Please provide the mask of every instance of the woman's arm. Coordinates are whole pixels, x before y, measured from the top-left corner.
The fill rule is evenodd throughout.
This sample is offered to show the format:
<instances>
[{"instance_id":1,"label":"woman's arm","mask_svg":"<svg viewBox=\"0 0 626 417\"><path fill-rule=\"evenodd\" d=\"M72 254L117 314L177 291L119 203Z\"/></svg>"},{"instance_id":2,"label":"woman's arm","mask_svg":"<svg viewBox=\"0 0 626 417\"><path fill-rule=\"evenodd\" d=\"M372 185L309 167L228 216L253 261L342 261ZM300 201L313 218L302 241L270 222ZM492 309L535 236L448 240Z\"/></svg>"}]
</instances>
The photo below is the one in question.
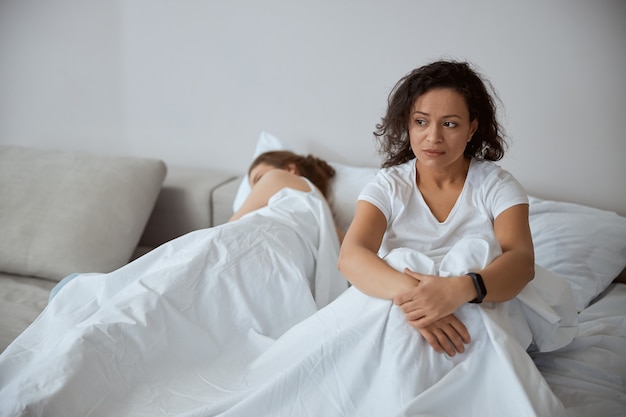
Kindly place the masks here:
<instances>
[{"instance_id":1,"label":"woman's arm","mask_svg":"<svg viewBox=\"0 0 626 417\"><path fill-rule=\"evenodd\" d=\"M418 281L394 269L377 255L387 226L386 218L379 209L369 202L359 200L357 204L354 218L345 236L340 250L338 266L343 275L357 288L364 293L378 298L391 299L395 296L405 292L417 285Z\"/></svg>"},{"instance_id":2,"label":"woman's arm","mask_svg":"<svg viewBox=\"0 0 626 417\"><path fill-rule=\"evenodd\" d=\"M386 219L380 210L370 203L363 201L358 201L355 216L346 234L339 256L339 268L352 284L361 291L369 295L380 298L391 299L410 293L421 282L408 274L400 272L391 267L379 257L377 253L387 226ZM416 328L437 352L445 352L452 357L457 352L464 352L464 343L469 343L471 339L466 327L454 314L450 314L426 326Z\"/></svg>"},{"instance_id":3,"label":"woman's arm","mask_svg":"<svg viewBox=\"0 0 626 417\"><path fill-rule=\"evenodd\" d=\"M482 275L487 291L484 301L497 302L507 301L515 297L534 277L534 248L529 223L529 204L520 204L509 208L500 214L494 221L494 234L504 252L479 273Z\"/></svg>"},{"instance_id":4,"label":"woman's arm","mask_svg":"<svg viewBox=\"0 0 626 417\"><path fill-rule=\"evenodd\" d=\"M483 301L494 302L502 302L514 298L534 276L534 252L528 218L528 204L520 204L505 210L494 220L494 233L502 249L502 254L482 270L469 272L478 272L482 277L488 293ZM424 275L408 271L406 273L420 282L419 287L408 291L394 298L394 302L400 306L413 326L419 328L427 326L453 312L465 303L475 298L477 294L470 277L466 275L446 278Z\"/></svg>"}]
</instances>

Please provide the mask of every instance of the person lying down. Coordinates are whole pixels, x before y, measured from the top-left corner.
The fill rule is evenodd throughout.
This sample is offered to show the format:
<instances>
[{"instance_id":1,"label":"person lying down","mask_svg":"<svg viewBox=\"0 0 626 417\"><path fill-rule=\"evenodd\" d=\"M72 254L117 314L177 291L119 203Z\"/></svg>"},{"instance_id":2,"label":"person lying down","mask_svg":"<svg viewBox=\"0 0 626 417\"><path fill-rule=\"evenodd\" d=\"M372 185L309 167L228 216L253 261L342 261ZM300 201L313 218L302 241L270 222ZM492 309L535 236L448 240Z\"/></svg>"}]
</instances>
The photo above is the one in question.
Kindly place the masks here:
<instances>
[{"instance_id":1,"label":"person lying down","mask_svg":"<svg viewBox=\"0 0 626 417\"><path fill-rule=\"evenodd\" d=\"M37 320L0 355L0 416L37 415L150 415L187 409L204 402L203 387L220 386L262 353L287 330L333 300L348 287L347 282L336 267L342 233L336 227L324 195L335 170L319 158L282 151L260 155L251 165L249 178L253 185L250 196L227 224L190 233L163 245L123 267L108 274L75 274L54 289L49 305Z\"/></svg>"},{"instance_id":2,"label":"person lying down","mask_svg":"<svg viewBox=\"0 0 626 417\"><path fill-rule=\"evenodd\" d=\"M492 162L503 155L492 102L482 81L468 64L442 61L417 68L400 81L390 96L389 109L378 130L387 159L377 178L362 191L353 222L341 243L323 194L326 186L313 180L299 163L275 164L268 161L249 171L253 186L248 200L226 225L190 233L107 275L80 275L60 289L41 316L0 355L0 416L36 415L143 416L446 416L563 416L565 411L528 355L527 350L550 351L570 342L576 332L575 309L568 284L533 264L532 245L528 228L528 201L518 181Z\"/></svg>"}]
</instances>

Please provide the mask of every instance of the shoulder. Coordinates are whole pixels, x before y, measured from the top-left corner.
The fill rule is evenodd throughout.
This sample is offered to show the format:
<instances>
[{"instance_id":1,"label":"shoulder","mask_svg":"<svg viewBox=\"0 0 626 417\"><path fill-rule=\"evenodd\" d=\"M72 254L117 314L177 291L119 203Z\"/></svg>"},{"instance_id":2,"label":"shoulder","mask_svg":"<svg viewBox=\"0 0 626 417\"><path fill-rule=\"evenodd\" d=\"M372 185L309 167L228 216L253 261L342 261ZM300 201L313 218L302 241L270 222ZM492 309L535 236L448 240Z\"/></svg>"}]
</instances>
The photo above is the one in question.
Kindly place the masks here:
<instances>
[{"instance_id":1,"label":"shoulder","mask_svg":"<svg viewBox=\"0 0 626 417\"><path fill-rule=\"evenodd\" d=\"M414 183L414 160L405 163L390 167L380 169L377 173L373 180L364 187L363 191L379 190L388 194L391 192L400 190Z\"/></svg>"},{"instance_id":2,"label":"shoulder","mask_svg":"<svg viewBox=\"0 0 626 417\"><path fill-rule=\"evenodd\" d=\"M415 191L415 159L396 166L381 169L377 174L376 178L362 189L358 199L366 201L374 205L384 214L387 219L390 219L394 212L408 200Z\"/></svg>"},{"instance_id":3,"label":"shoulder","mask_svg":"<svg viewBox=\"0 0 626 417\"><path fill-rule=\"evenodd\" d=\"M494 219L500 213L509 207L520 204L528 204L528 197L522 185L511 173L504 169L494 162L490 161L483 161L474 159L471 166L473 187L477 190L481 200L489 207Z\"/></svg>"},{"instance_id":4,"label":"shoulder","mask_svg":"<svg viewBox=\"0 0 626 417\"><path fill-rule=\"evenodd\" d=\"M473 175L477 181L479 181L484 184L486 181L488 184L501 183L514 183L519 184L516 178L508 171L504 169L495 162L482 160L473 159L470 169L473 171Z\"/></svg>"},{"instance_id":5,"label":"shoulder","mask_svg":"<svg viewBox=\"0 0 626 417\"><path fill-rule=\"evenodd\" d=\"M264 207L269 204L270 200L282 190L287 189L292 189L310 193L312 189L312 185L302 177L292 174L285 170L277 169L273 169L265 173L252 187L250 192L237 212L231 217L231 221L239 219L246 214Z\"/></svg>"},{"instance_id":6,"label":"shoulder","mask_svg":"<svg viewBox=\"0 0 626 417\"><path fill-rule=\"evenodd\" d=\"M379 172L380 174L392 177L403 177L412 171L411 170L415 168L415 158L401 164L385 168L382 168Z\"/></svg>"},{"instance_id":7,"label":"shoulder","mask_svg":"<svg viewBox=\"0 0 626 417\"><path fill-rule=\"evenodd\" d=\"M381 184L386 184L393 188L403 188L406 186L413 186L415 182L415 158L399 165L381 169L377 175L377 181Z\"/></svg>"},{"instance_id":8,"label":"shoulder","mask_svg":"<svg viewBox=\"0 0 626 417\"><path fill-rule=\"evenodd\" d=\"M255 188L275 192L283 188L290 188L302 191L311 191L311 187L306 179L282 169L272 169L264 174L254 186L253 189Z\"/></svg>"},{"instance_id":9,"label":"shoulder","mask_svg":"<svg viewBox=\"0 0 626 417\"><path fill-rule=\"evenodd\" d=\"M488 175L499 172L504 171L498 164L492 161L483 160L472 158L471 163L470 169L474 170L474 171L483 175Z\"/></svg>"}]
</instances>

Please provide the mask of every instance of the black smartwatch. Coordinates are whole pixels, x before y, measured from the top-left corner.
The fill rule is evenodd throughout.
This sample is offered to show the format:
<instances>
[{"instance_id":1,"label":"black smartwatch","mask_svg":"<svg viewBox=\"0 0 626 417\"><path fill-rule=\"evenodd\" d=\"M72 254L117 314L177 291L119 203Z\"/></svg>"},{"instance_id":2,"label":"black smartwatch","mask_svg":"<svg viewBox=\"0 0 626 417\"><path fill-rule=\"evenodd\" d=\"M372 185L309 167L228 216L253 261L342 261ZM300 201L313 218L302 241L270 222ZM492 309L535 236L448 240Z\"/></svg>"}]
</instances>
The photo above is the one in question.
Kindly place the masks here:
<instances>
[{"instance_id":1,"label":"black smartwatch","mask_svg":"<svg viewBox=\"0 0 626 417\"><path fill-rule=\"evenodd\" d=\"M476 298L470 301L470 303L482 303L483 299L487 295L487 291L485 286L481 274L471 272L466 274L472 278L474 286L475 286L477 294Z\"/></svg>"}]
</instances>

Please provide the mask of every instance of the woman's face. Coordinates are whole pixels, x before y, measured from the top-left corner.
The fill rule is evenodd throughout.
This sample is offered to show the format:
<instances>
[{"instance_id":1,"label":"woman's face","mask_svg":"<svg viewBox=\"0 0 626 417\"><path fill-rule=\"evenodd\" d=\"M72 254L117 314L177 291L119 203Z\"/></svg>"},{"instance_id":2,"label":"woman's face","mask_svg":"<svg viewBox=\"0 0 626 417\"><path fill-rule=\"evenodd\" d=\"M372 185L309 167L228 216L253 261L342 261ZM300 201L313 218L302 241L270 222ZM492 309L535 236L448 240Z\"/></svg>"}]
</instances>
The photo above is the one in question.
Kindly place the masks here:
<instances>
[{"instance_id":1,"label":"woman's face","mask_svg":"<svg viewBox=\"0 0 626 417\"><path fill-rule=\"evenodd\" d=\"M464 97L453 89L445 88L429 90L417 98L411 111L409 125L409 134L411 147L419 162L433 169L442 169L450 167L462 160L465 148L478 126L477 120L470 120L469 111Z\"/></svg>"},{"instance_id":2,"label":"woman's face","mask_svg":"<svg viewBox=\"0 0 626 417\"><path fill-rule=\"evenodd\" d=\"M297 168L294 164L290 163L284 168L278 168L272 165L265 163L258 163L255 167L251 169L248 179L251 187L255 185L265 173L271 170L276 169L283 169L296 175L299 175Z\"/></svg>"},{"instance_id":3,"label":"woman's face","mask_svg":"<svg viewBox=\"0 0 626 417\"><path fill-rule=\"evenodd\" d=\"M250 170L249 177L249 182L251 187L254 186L265 173L272 170L277 168L273 166L265 163L260 163Z\"/></svg>"}]
</instances>

